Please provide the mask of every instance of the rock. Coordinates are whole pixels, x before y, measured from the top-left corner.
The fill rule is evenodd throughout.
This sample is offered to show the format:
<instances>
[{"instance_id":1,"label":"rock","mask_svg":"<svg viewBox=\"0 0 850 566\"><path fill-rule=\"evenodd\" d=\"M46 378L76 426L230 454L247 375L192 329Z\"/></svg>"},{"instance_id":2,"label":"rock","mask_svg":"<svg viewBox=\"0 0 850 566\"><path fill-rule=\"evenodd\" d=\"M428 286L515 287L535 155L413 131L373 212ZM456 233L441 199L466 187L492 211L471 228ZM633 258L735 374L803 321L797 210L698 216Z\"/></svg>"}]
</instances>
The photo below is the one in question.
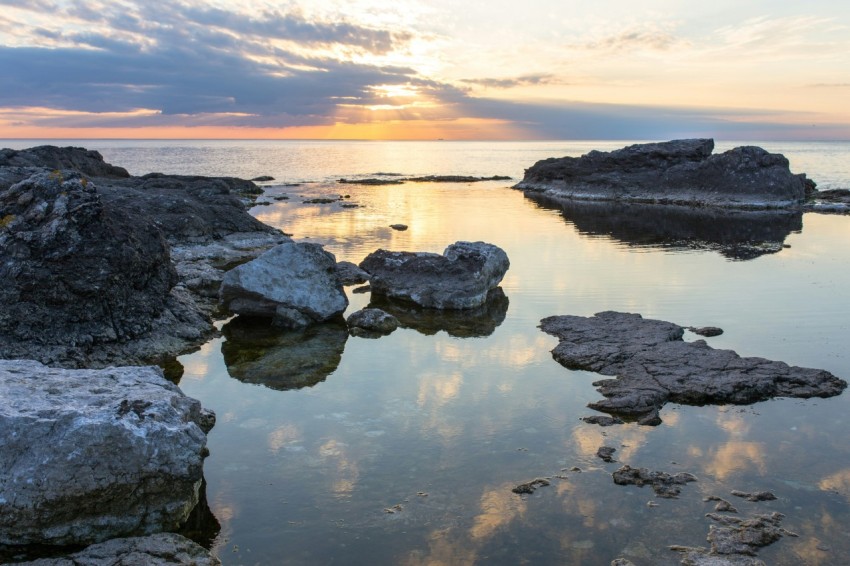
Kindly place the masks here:
<instances>
[{"instance_id":1,"label":"rock","mask_svg":"<svg viewBox=\"0 0 850 566\"><path fill-rule=\"evenodd\" d=\"M333 255L322 248L319 244L287 242L271 249L258 257L227 272L222 282L219 295L222 306L234 313L250 316L271 318L274 324L284 328L299 328L315 323L327 321L340 315L347 307L348 301L336 271L336 261Z\"/></svg>"},{"instance_id":2,"label":"rock","mask_svg":"<svg viewBox=\"0 0 850 566\"><path fill-rule=\"evenodd\" d=\"M711 337L718 336L723 334L723 329L716 327L687 327L687 329L696 334L706 337Z\"/></svg>"},{"instance_id":3,"label":"rock","mask_svg":"<svg viewBox=\"0 0 850 566\"><path fill-rule=\"evenodd\" d=\"M399 324L398 319L382 310L373 308L366 308L355 312L350 315L347 320L349 331L353 336L370 337L377 337L390 334L398 328Z\"/></svg>"},{"instance_id":4,"label":"rock","mask_svg":"<svg viewBox=\"0 0 850 566\"><path fill-rule=\"evenodd\" d=\"M100 370L69 370L49 368L35 361L0 361L0 461L0 500L4 507L0 519L0 544L13 545L37 544L60 545L89 544L116 537L146 534L173 529L185 521L198 500L206 438L201 426L211 424L198 401L187 397L155 367L123 367Z\"/></svg>"},{"instance_id":5,"label":"rock","mask_svg":"<svg viewBox=\"0 0 850 566\"><path fill-rule=\"evenodd\" d=\"M226 340L220 349L229 373L233 378L246 383L260 384L274 390L289 390L312 386L326 379L339 366L349 334L346 325L336 322L318 324L297 330L284 330L270 326L267 320L244 317L240 316L226 324L221 330Z\"/></svg>"},{"instance_id":6,"label":"rock","mask_svg":"<svg viewBox=\"0 0 850 566\"><path fill-rule=\"evenodd\" d=\"M797 209L769 210L747 210L711 207L690 207L670 205L606 201L598 202L555 197L550 194L527 191L524 196L542 208L559 211L566 222L583 234L607 237L632 247L668 250L703 250L716 252L727 258L737 260L750 260L766 255L780 252L787 237L792 233L802 230L802 211Z\"/></svg>"},{"instance_id":7,"label":"rock","mask_svg":"<svg viewBox=\"0 0 850 566\"><path fill-rule=\"evenodd\" d=\"M636 566L630 560L623 558L617 558L611 562L610 566Z\"/></svg>"},{"instance_id":8,"label":"rock","mask_svg":"<svg viewBox=\"0 0 850 566\"><path fill-rule=\"evenodd\" d=\"M751 146L739 147L713 156L714 141L710 139L690 139L665 142L633 145L611 152L592 151L581 157L552 158L540 161L526 171L523 179L515 188L545 192L554 196L586 200L607 200L661 204L676 204L750 208L770 208L799 206L806 197L806 176L791 174L787 158L781 155L769 153L762 148Z\"/></svg>"},{"instance_id":9,"label":"rock","mask_svg":"<svg viewBox=\"0 0 850 566\"><path fill-rule=\"evenodd\" d=\"M730 492L734 496L746 499L746 500L751 502L755 502L770 501L778 499L774 494L768 491L764 491L751 493L737 490L734 490Z\"/></svg>"},{"instance_id":10,"label":"rock","mask_svg":"<svg viewBox=\"0 0 850 566\"><path fill-rule=\"evenodd\" d=\"M263 176L259 176L252 179L250 180L253 182L270 182L275 180L276 179L272 176L265 175Z\"/></svg>"},{"instance_id":11,"label":"rock","mask_svg":"<svg viewBox=\"0 0 850 566\"><path fill-rule=\"evenodd\" d=\"M406 231L408 228L408 226L404 224L393 224L389 226L394 230L399 231Z\"/></svg>"},{"instance_id":12,"label":"rock","mask_svg":"<svg viewBox=\"0 0 850 566\"><path fill-rule=\"evenodd\" d=\"M705 516L720 524L720 526L711 525L707 539L711 545L710 549L673 546L671 549L685 554L681 564L687 566L764 565L762 561L753 558L759 549L775 542L784 536L798 536L781 527L781 520L785 517L781 513L775 512L769 515L759 514L747 519L710 513Z\"/></svg>"},{"instance_id":13,"label":"rock","mask_svg":"<svg viewBox=\"0 0 850 566\"><path fill-rule=\"evenodd\" d=\"M834 213L845 214L850 213L850 189L832 189L821 191L814 190L807 194L808 200L804 206L804 211L809 212Z\"/></svg>"},{"instance_id":14,"label":"rock","mask_svg":"<svg viewBox=\"0 0 850 566\"><path fill-rule=\"evenodd\" d=\"M599 458L608 463L616 462L613 457L613 455L616 451L616 448L603 446L597 449L596 454Z\"/></svg>"},{"instance_id":15,"label":"rock","mask_svg":"<svg viewBox=\"0 0 850 566\"><path fill-rule=\"evenodd\" d=\"M119 538L90 546L83 550L62 558L46 558L28 562L18 563L24 566L132 566L136 565L155 566L183 565L190 564L196 566L217 566L222 563L207 550L189 539L174 533L162 533L141 537Z\"/></svg>"},{"instance_id":16,"label":"rock","mask_svg":"<svg viewBox=\"0 0 850 566\"><path fill-rule=\"evenodd\" d=\"M393 252L381 249L370 254L360 263L360 267L370 274L370 281L373 295L382 295L390 298L406 300L427 308L444 309L470 309L483 305L490 290L498 286L509 266L509 261L504 251L495 245L479 242L457 242L446 248L443 255L431 253Z\"/></svg>"},{"instance_id":17,"label":"rock","mask_svg":"<svg viewBox=\"0 0 850 566\"><path fill-rule=\"evenodd\" d=\"M355 264L347 261L341 261L336 264L337 275L344 286L357 285L362 284L367 282L370 275Z\"/></svg>"},{"instance_id":18,"label":"rock","mask_svg":"<svg viewBox=\"0 0 850 566\"><path fill-rule=\"evenodd\" d=\"M468 183L486 181L498 181L511 180L511 177L507 176L501 176L497 175L489 177L461 176L459 175L427 175L429 176L412 177L406 178L403 180L413 182L446 183Z\"/></svg>"},{"instance_id":19,"label":"rock","mask_svg":"<svg viewBox=\"0 0 850 566\"><path fill-rule=\"evenodd\" d=\"M635 485L639 487L650 485L658 498L677 498L681 491L681 486L698 480L691 474L683 472L672 475L658 471L651 471L646 468L635 468L625 465L612 473L615 485Z\"/></svg>"},{"instance_id":20,"label":"rock","mask_svg":"<svg viewBox=\"0 0 850 566\"><path fill-rule=\"evenodd\" d=\"M409 302L390 299L380 296L373 296L368 308L378 308L387 312L397 318L401 327L413 329L424 335L433 335L443 330L451 336L463 338L474 337L485 337L491 335L500 324L504 322L510 301L499 286L489 291L485 303L478 307L462 310L440 310L421 307Z\"/></svg>"},{"instance_id":21,"label":"rock","mask_svg":"<svg viewBox=\"0 0 850 566\"><path fill-rule=\"evenodd\" d=\"M599 415L594 415L586 417L582 417L581 420L589 424L595 424L603 427L612 426L618 424L624 424L623 420L615 417Z\"/></svg>"},{"instance_id":22,"label":"rock","mask_svg":"<svg viewBox=\"0 0 850 566\"><path fill-rule=\"evenodd\" d=\"M607 311L590 317L568 316L549 317L541 321L541 329L559 338L559 345L552 351L554 359L569 369L587 370L618 377L593 383L606 399L588 405L596 410L636 420L642 424L660 424L659 409L668 402L694 405L715 404L747 404L775 397L828 397L840 394L848 384L827 371L789 366L785 363L752 357L743 359L732 350L714 350L702 340L687 343L682 340L684 328L673 323L657 320L643 319L640 315Z\"/></svg>"},{"instance_id":23,"label":"rock","mask_svg":"<svg viewBox=\"0 0 850 566\"><path fill-rule=\"evenodd\" d=\"M528 482L520 484L512 489L512 492L518 494L531 494L535 492L537 488L551 485L550 484L550 481L546 479L542 478L538 478Z\"/></svg>"},{"instance_id":24,"label":"rock","mask_svg":"<svg viewBox=\"0 0 850 566\"><path fill-rule=\"evenodd\" d=\"M20 150L0 149L0 168L11 167L30 167L45 168L53 170L74 170L85 176L94 177L127 178L129 174L126 169L106 163L99 152L78 147L68 147L62 148L46 145Z\"/></svg>"},{"instance_id":25,"label":"rock","mask_svg":"<svg viewBox=\"0 0 850 566\"><path fill-rule=\"evenodd\" d=\"M342 179L338 179L338 183L345 184L351 184L371 186L394 185L400 185L404 183L404 180L394 179L383 179L375 178L353 179L340 178Z\"/></svg>"}]
</instances>

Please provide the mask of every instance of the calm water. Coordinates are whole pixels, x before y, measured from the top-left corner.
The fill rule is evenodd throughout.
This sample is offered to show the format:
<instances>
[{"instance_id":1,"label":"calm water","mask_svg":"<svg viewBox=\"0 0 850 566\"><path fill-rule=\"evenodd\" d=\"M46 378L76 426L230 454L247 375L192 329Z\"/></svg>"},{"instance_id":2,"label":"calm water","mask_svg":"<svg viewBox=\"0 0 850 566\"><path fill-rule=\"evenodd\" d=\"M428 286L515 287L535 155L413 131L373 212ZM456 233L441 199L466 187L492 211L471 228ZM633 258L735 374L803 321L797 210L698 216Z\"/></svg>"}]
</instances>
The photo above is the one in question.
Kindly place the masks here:
<instances>
[{"instance_id":1,"label":"calm water","mask_svg":"<svg viewBox=\"0 0 850 566\"><path fill-rule=\"evenodd\" d=\"M776 400L749 406L665 406L660 427L623 426L600 428L578 420L594 413L584 405L599 398L591 383L599 376L560 367L548 353L557 341L535 328L543 316L621 310L687 325L723 327L725 334L707 340L716 347L825 370L850 379L848 344L850 312L850 218L843 216L782 217L765 227L750 219L644 218L627 209L611 215L532 202L503 183L362 187L335 184L335 178L391 173L406 174L521 175L536 159L621 147L625 142L469 143L447 142L83 142L74 143L101 150L107 160L140 174L152 171L249 177L274 175L266 195L291 198L252 209L255 216L300 238L322 243L339 258L356 262L377 248L438 252L456 240L484 240L505 248L512 265L502 285L507 299L474 316L406 317L406 327L380 340L349 338L335 327L278 335L229 322L222 337L179 359L186 369L179 386L218 414L205 467L208 503L219 525L213 548L225 564L606 564L620 555L640 565L679 564L669 545L706 546L708 495L727 497L742 513L780 511L787 516L783 526L801 536L781 540L759 554L768 564L850 564L850 413L846 394L829 400ZM766 149L787 154L795 172L806 172L824 188L850 188L850 143L761 143ZM649 488L615 486L610 473L623 463L671 472L688 471L699 477L675 500L655 500ZM348 194L359 208L301 204L302 196ZM731 489L774 491L778 501L754 504L728 496ZM524 498L511 493L512 486L539 477L550 477L553 483ZM605 464L594 455L600 445L617 447L616 464ZM368 304L369 296L349 290L350 312ZM410 225L404 233L387 228L393 222ZM27 147L33 142L7 143L3 146Z\"/></svg>"}]
</instances>

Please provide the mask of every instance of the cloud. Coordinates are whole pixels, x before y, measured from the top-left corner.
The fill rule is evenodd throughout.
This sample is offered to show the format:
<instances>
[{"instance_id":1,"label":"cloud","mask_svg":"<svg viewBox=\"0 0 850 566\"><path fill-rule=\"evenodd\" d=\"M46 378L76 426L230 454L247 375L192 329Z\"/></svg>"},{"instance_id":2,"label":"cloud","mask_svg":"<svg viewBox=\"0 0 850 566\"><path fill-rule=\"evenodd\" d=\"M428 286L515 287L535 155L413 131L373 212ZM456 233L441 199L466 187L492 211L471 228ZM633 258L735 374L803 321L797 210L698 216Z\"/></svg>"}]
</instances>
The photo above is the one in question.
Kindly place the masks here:
<instances>
[{"instance_id":1,"label":"cloud","mask_svg":"<svg viewBox=\"0 0 850 566\"><path fill-rule=\"evenodd\" d=\"M617 52L638 50L659 51L665 51L688 44L687 42L663 30L649 29L633 29L606 36L579 44L574 44L572 47L593 51Z\"/></svg>"},{"instance_id":2,"label":"cloud","mask_svg":"<svg viewBox=\"0 0 850 566\"><path fill-rule=\"evenodd\" d=\"M463 79L462 82L481 86L489 88L505 89L523 86L550 84L561 84L553 74L529 74L511 78L489 78Z\"/></svg>"}]
</instances>

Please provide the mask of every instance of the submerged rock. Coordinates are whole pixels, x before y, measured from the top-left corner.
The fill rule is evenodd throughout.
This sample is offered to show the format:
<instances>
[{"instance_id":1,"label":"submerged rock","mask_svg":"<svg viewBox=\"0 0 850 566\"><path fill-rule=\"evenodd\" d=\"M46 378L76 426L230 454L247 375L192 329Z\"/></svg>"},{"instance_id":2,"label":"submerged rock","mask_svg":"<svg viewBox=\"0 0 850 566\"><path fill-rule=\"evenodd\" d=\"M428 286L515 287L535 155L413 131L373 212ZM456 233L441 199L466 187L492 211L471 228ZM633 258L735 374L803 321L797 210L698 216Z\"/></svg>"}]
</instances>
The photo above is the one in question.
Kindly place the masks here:
<instances>
[{"instance_id":1,"label":"submerged rock","mask_svg":"<svg viewBox=\"0 0 850 566\"><path fill-rule=\"evenodd\" d=\"M612 463L617 461L613 457L614 453L616 452L616 448L604 446L597 448L596 456L601 459L607 463Z\"/></svg>"},{"instance_id":2,"label":"submerged rock","mask_svg":"<svg viewBox=\"0 0 850 566\"><path fill-rule=\"evenodd\" d=\"M742 518L712 513L705 515L721 526L711 525L707 539L711 545L710 549L679 546L672 546L670 549L684 554L681 564L685 566L723 566L764 565L763 561L753 558L760 548L770 545L784 536L798 536L781 527L781 522L784 517L781 513L775 512L770 514L757 514L748 518Z\"/></svg>"},{"instance_id":3,"label":"submerged rock","mask_svg":"<svg viewBox=\"0 0 850 566\"><path fill-rule=\"evenodd\" d=\"M285 330L270 326L268 320L238 317L221 328L226 340L222 345L222 353L230 376L245 383L260 384L274 390L287 390L313 386L327 378L339 366L349 334L346 324L336 322L317 324L298 330Z\"/></svg>"},{"instance_id":4,"label":"submerged rock","mask_svg":"<svg viewBox=\"0 0 850 566\"><path fill-rule=\"evenodd\" d=\"M713 156L714 143L713 139L688 139L665 142L633 145L611 152L592 151L578 158L567 157L542 160L526 170L524 178L515 188L542 191L555 196L586 200L611 200L665 204L677 204L751 208L769 208L797 206L804 201L809 183L804 174L796 175L790 172L788 160L782 155L769 153L762 148L751 146L739 147Z\"/></svg>"},{"instance_id":5,"label":"submerged rock","mask_svg":"<svg viewBox=\"0 0 850 566\"><path fill-rule=\"evenodd\" d=\"M537 488L542 487L549 486L551 482L547 479L543 478L538 478L528 482L526 482L518 485L512 489L512 492L518 494L533 494Z\"/></svg>"},{"instance_id":6,"label":"submerged rock","mask_svg":"<svg viewBox=\"0 0 850 566\"><path fill-rule=\"evenodd\" d=\"M431 253L394 252L381 249L370 254L360 263L360 267L370 274L370 281L373 295L382 295L390 298L406 300L427 308L444 309L470 309L484 305L490 290L498 286L509 266L509 261L504 251L495 245L479 242L457 242L446 248L443 255Z\"/></svg>"},{"instance_id":7,"label":"submerged rock","mask_svg":"<svg viewBox=\"0 0 850 566\"><path fill-rule=\"evenodd\" d=\"M301 328L315 323L327 321L342 314L349 304L336 270L336 261L333 255L322 248L319 244L287 242L269 250L258 257L227 272L223 279L220 290L220 301L223 307L234 313L249 316L271 318L274 324L283 328Z\"/></svg>"},{"instance_id":8,"label":"submerged rock","mask_svg":"<svg viewBox=\"0 0 850 566\"><path fill-rule=\"evenodd\" d=\"M387 335L391 333L397 329L399 325L398 319L390 314L380 309L372 308L366 308L355 312L350 315L347 320L349 331L353 336L370 337L377 337Z\"/></svg>"},{"instance_id":9,"label":"submerged rock","mask_svg":"<svg viewBox=\"0 0 850 566\"><path fill-rule=\"evenodd\" d=\"M213 426L212 413L202 411L199 401L185 396L176 386L165 380L157 367L125 367L96 370L55 370L33 361L0 361L0 495L0 544L13 545L37 544L60 545L89 544L116 537L144 534L174 529L186 520L198 500L206 441L204 428Z\"/></svg>"},{"instance_id":10,"label":"submerged rock","mask_svg":"<svg viewBox=\"0 0 850 566\"><path fill-rule=\"evenodd\" d=\"M357 285L368 282L369 274L353 263L348 261L339 261L336 266L337 275L344 286Z\"/></svg>"},{"instance_id":11,"label":"submerged rock","mask_svg":"<svg viewBox=\"0 0 850 566\"><path fill-rule=\"evenodd\" d=\"M83 550L60 558L44 558L29 562L18 563L24 566L129 566L134 565L157 566L185 565L190 564L194 566L217 566L222 563L206 549L185 537L172 533L162 533L141 537L118 538L90 546Z\"/></svg>"},{"instance_id":12,"label":"submerged rock","mask_svg":"<svg viewBox=\"0 0 850 566\"><path fill-rule=\"evenodd\" d=\"M677 498L681 491L681 486L698 480L690 473L682 472L671 475L661 471L651 471L646 468L635 468L625 465L612 473L615 485L634 485L641 487L648 484L659 498Z\"/></svg>"},{"instance_id":13,"label":"submerged rock","mask_svg":"<svg viewBox=\"0 0 850 566\"><path fill-rule=\"evenodd\" d=\"M734 490L730 493L734 496L746 499L746 500L751 502L755 502L770 501L778 499L772 492L768 491L755 492L751 493L737 490Z\"/></svg>"},{"instance_id":14,"label":"submerged rock","mask_svg":"<svg viewBox=\"0 0 850 566\"><path fill-rule=\"evenodd\" d=\"M569 369L587 370L618 377L593 383L606 399L588 405L593 409L636 420L642 424L660 424L659 409L668 402L694 405L715 404L747 404L775 397L828 397L840 394L848 386L845 381L824 370L803 368L755 357L743 358L732 351L713 349L702 340L687 343L682 340L684 328L669 322L646 319L637 314L605 311L591 317L569 316L554 316L541 320L541 329L561 340L552 352L554 359Z\"/></svg>"}]
</instances>

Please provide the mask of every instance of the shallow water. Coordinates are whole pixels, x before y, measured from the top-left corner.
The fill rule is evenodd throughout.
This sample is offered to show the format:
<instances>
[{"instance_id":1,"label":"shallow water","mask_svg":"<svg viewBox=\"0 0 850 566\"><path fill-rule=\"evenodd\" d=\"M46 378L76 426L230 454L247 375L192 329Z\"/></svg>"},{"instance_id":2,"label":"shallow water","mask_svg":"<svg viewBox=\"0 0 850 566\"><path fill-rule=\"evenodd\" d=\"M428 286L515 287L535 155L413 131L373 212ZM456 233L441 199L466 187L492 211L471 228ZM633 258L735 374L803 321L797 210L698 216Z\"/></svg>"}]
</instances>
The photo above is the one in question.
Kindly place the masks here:
<instances>
[{"instance_id":1,"label":"shallow water","mask_svg":"<svg viewBox=\"0 0 850 566\"><path fill-rule=\"evenodd\" d=\"M539 158L621 147L623 142L470 143L314 142L115 142L84 143L135 174L152 171L240 176L275 175L264 198L291 197L252 209L257 217L301 239L322 243L341 260L359 261L376 248L439 252L456 240L483 240L505 248L512 266L502 284L507 299L472 317L408 318L403 329L378 340L349 337L334 327L279 335L229 322L222 337L179 359L186 369L179 386L218 414L205 467L208 503L220 527L213 549L225 564L605 564L622 555L638 565L679 564L669 545L706 546L708 495L724 496L744 514L777 510L787 515L782 526L801 535L779 541L759 554L768 564L850 564L850 447L846 441L850 415L846 394L833 399L777 400L746 406L665 406L658 428L631 424L602 428L578 420L593 413L585 404L600 398L591 384L599 375L562 368L548 353L557 341L536 328L542 317L558 314L590 315L603 309L634 312L688 326L720 326L726 333L706 340L715 347L825 370L850 379L847 342L850 307L850 217L809 214L781 221L757 242L739 240L756 221L715 222L721 235L687 217L677 223L694 229L678 237L630 209L612 217L531 201L502 182L377 186L338 185L335 178L392 174L519 175ZM823 186L850 187L849 144L761 144L789 156L794 172L805 171ZM656 499L649 488L615 486L610 473L622 464L697 475L676 500ZM752 504L728 495L731 490L773 490L778 501ZM538 477L551 477L551 485L521 498L510 488ZM300 204L306 197L338 195L359 208ZM615 446L618 463L606 464L594 455L600 445ZM350 313L368 304L369 296L349 290ZM388 228L396 222L410 225L403 233Z\"/></svg>"}]
</instances>

